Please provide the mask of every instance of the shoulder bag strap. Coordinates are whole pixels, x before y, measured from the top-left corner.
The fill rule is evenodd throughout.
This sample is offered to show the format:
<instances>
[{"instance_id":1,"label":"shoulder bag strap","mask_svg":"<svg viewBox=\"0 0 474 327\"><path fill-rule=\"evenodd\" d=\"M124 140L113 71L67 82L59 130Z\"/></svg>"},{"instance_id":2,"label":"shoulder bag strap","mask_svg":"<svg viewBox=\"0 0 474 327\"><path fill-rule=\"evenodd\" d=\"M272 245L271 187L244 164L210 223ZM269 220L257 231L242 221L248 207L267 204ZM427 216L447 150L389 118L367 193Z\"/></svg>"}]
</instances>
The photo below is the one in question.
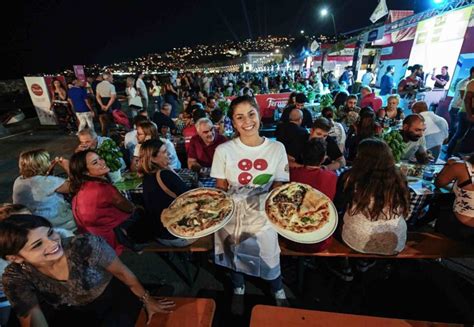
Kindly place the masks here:
<instances>
[{"instance_id":1,"label":"shoulder bag strap","mask_svg":"<svg viewBox=\"0 0 474 327\"><path fill-rule=\"evenodd\" d=\"M158 184L163 191L168 195L173 198L177 198L177 195L168 188L164 183L161 178L160 173L161 175L161 170L156 173L156 177Z\"/></svg>"}]
</instances>

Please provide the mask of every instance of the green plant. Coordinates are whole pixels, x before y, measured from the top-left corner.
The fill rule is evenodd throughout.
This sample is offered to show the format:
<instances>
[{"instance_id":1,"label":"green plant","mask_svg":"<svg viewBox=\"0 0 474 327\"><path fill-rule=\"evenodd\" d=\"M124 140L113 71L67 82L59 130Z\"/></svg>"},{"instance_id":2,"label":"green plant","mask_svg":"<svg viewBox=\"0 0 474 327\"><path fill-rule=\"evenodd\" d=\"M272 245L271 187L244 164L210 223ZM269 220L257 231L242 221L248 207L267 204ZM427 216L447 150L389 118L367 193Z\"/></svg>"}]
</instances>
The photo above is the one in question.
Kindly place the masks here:
<instances>
[{"instance_id":1,"label":"green plant","mask_svg":"<svg viewBox=\"0 0 474 327\"><path fill-rule=\"evenodd\" d=\"M100 157L104 159L110 171L118 171L121 167L121 162L120 158L122 158L122 154L119 150L114 141L110 139L106 139L108 140L103 141L99 148L98 146L97 152Z\"/></svg>"},{"instance_id":2,"label":"green plant","mask_svg":"<svg viewBox=\"0 0 474 327\"><path fill-rule=\"evenodd\" d=\"M218 107L222 110L224 114L228 114L227 113L230 107L230 104L228 100L220 100L217 105L218 105Z\"/></svg>"},{"instance_id":3,"label":"green plant","mask_svg":"<svg viewBox=\"0 0 474 327\"><path fill-rule=\"evenodd\" d=\"M330 93L328 93L320 96L320 107L323 108L327 107L332 106L333 102L333 98Z\"/></svg>"},{"instance_id":4,"label":"green plant","mask_svg":"<svg viewBox=\"0 0 474 327\"><path fill-rule=\"evenodd\" d=\"M405 150L406 145L405 144L402 136L398 130L389 130L382 135L382 139L388 144L391 150L395 160L395 162L399 162Z\"/></svg>"}]
</instances>

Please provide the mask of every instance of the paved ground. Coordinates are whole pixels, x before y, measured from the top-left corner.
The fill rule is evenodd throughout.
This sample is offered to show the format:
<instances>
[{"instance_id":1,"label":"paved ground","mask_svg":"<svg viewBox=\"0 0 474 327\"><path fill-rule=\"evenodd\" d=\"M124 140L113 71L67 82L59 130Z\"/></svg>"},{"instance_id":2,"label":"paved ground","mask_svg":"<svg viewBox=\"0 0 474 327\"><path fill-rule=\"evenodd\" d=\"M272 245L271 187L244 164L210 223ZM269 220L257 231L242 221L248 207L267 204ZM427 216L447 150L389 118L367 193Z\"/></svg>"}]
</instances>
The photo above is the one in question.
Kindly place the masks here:
<instances>
[{"instance_id":1,"label":"paved ground","mask_svg":"<svg viewBox=\"0 0 474 327\"><path fill-rule=\"evenodd\" d=\"M328 271L325 260L321 259L306 262L307 267L302 292L298 292L296 273L297 261L292 258L282 258L282 267L284 282L291 304L294 307L359 314L445 322L474 323L474 277L472 260L444 260L440 262L432 260L380 260L375 267L365 273L357 273L353 282L343 282ZM217 308L214 326L248 326L252 306L259 303L272 304L272 299L266 284L256 279L251 278L247 280L246 312L243 317L235 317L230 314L230 285L226 272L212 264L208 256L184 258L184 262L190 265L191 274L196 273L196 265L201 267L192 286L188 286L167 263L164 258L176 264L179 270L185 272L178 257L167 258L151 253L138 254L132 253L125 253L122 258L144 283L153 289L162 284L171 285L176 296L211 297L216 300ZM10 201L13 182L18 174L17 159L20 152L28 149L45 148L53 155L70 156L77 142L74 136L63 136L54 131L34 131L0 140L0 202ZM391 273L385 272L388 262L393 266Z\"/></svg>"}]
</instances>

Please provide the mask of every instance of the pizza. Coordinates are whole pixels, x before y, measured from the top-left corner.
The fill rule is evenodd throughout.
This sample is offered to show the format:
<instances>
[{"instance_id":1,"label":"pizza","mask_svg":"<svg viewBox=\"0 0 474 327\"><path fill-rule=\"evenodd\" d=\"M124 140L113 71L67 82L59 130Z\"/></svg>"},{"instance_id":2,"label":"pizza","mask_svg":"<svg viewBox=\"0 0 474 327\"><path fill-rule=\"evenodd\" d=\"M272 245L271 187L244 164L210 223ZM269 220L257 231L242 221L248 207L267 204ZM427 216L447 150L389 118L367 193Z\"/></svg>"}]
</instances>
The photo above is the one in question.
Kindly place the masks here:
<instances>
[{"instance_id":1,"label":"pizza","mask_svg":"<svg viewBox=\"0 0 474 327\"><path fill-rule=\"evenodd\" d=\"M284 185L272 191L267 198L265 205L265 210L268 217L272 223L281 228L297 233L306 233L313 232L320 229L329 222L330 212L330 200L322 193L305 184L292 182Z\"/></svg>"},{"instance_id":2,"label":"pizza","mask_svg":"<svg viewBox=\"0 0 474 327\"><path fill-rule=\"evenodd\" d=\"M161 213L161 221L164 226L174 234L185 237L191 237L199 233L209 229L221 223L233 210L233 200L223 191L218 189L204 188L200 188L185 193L180 196L166 209Z\"/></svg>"}]
</instances>

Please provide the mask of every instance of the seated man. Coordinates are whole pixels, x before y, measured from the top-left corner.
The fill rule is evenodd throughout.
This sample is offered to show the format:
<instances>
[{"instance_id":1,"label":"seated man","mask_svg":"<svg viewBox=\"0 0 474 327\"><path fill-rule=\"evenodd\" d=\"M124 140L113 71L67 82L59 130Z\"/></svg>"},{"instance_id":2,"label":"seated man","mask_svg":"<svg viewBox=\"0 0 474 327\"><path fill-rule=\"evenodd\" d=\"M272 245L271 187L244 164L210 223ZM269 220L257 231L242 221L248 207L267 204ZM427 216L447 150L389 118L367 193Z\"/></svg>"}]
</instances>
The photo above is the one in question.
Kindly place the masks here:
<instances>
[{"instance_id":1,"label":"seated man","mask_svg":"<svg viewBox=\"0 0 474 327\"><path fill-rule=\"evenodd\" d=\"M424 135L426 142L426 147L432 154L434 158L438 158L441 148L442 144L447 140L449 133L449 127L447 121L433 112L428 110L427 103L423 101L419 101L412 104L412 109L413 113L419 114L423 117L425 121L426 129Z\"/></svg>"},{"instance_id":2,"label":"seated man","mask_svg":"<svg viewBox=\"0 0 474 327\"><path fill-rule=\"evenodd\" d=\"M276 139L284 145L287 153L289 162L301 162L301 156L305 142L309 139L309 134L307 130L301 126L303 118L303 112L299 109L295 108L291 110L289 117L289 122L285 123L280 123L277 127L275 133Z\"/></svg>"},{"instance_id":3,"label":"seated man","mask_svg":"<svg viewBox=\"0 0 474 327\"><path fill-rule=\"evenodd\" d=\"M76 152L87 150L89 149L94 150L101 146L102 143L106 140L110 140L110 137L98 136L94 130L87 128L85 128L80 131L77 134L79 140L79 144L75 151Z\"/></svg>"},{"instance_id":4,"label":"seated man","mask_svg":"<svg viewBox=\"0 0 474 327\"><path fill-rule=\"evenodd\" d=\"M301 125L301 127L306 128L311 128L312 124L312 116L310 112L307 108L304 107L306 102L308 102L307 98L306 97L303 93L298 93L295 97L295 105L291 105L284 108L280 120L281 122L285 123L289 122L289 117L290 113L294 108L299 109L302 111L303 115L303 119Z\"/></svg>"},{"instance_id":5,"label":"seated man","mask_svg":"<svg viewBox=\"0 0 474 327\"><path fill-rule=\"evenodd\" d=\"M405 151L400 160L408 160L412 162L426 163L430 160L428 154L426 151L426 142L424 134L426 127L424 119L421 115L417 114L413 114L407 116L404 120L402 129L400 132L406 145Z\"/></svg>"},{"instance_id":6,"label":"seated man","mask_svg":"<svg viewBox=\"0 0 474 327\"><path fill-rule=\"evenodd\" d=\"M186 119L186 126L183 130L182 132L184 139L184 143L186 152L188 152L191 139L196 135L197 135L197 131L194 123L198 121L199 119L207 117L206 112L198 106L196 105L195 104L196 108L186 111L183 114Z\"/></svg>"},{"instance_id":7,"label":"seated man","mask_svg":"<svg viewBox=\"0 0 474 327\"><path fill-rule=\"evenodd\" d=\"M340 106L337 110L337 121L341 122L347 130L351 126L358 120L360 109L357 105L358 99L356 95L349 95L346 100L344 106Z\"/></svg>"},{"instance_id":8,"label":"seated man","mask_svg":"<svg viewBox=\"0 0 474 327\"><path fill-rule=\"evenodd\" d=\"M137 138L137 132L136 128L139 123L144 121L148 121L148 117L143 115L139 114L133 118L133 130L132 130L125 134L124 141L124 146L127 151L129 156L129 160L132 161L135 147L138 143Z\"/></svg>"},{"instance_id":9,"label":"seated man","mask_svg":"<svg viewBox=\"0 0 474 327\"><path fill-rule=\"evenodd\" d=\"M304 143L303 147L302 162L304 166L299 168L294 167L290 168L290 181L304 183L310 185L323 193L333 200L336 192L337 176L335 172L323 169L320 168L326 156L326 142L321 139L312 139Z\"/></svg>"},{"instance_id":10,"label":"seated man","mask_svg":"<svg viewBox=\"0 0 474 327\"><path fill-rule=\"evenodd\" d=\"M193 170L198 171L203 167L211 167L215 150L217 146L227 141L225 137L217 133L211 120L207 118L201 118L195 124L198 135L193 136L190 143L189 150L187 153L188 157L188 168Z\"/></svg>"},{"instance_id":11,"label":"seated man","mask_svg":"<svg viewBox=\"0 0 474 327\"><path fill-rule=\"evenodd\" d=\"M152 118L152 121L156 124L159 131L160 131L162 126L164 125L169 127L171 134L175 135L176 131L176 126L172 119L170 117L172 108L171 104L168 103L164 103L159 112L155 112L155 113Z\"/></svg>"},{"instance_id":12,"label":"seated man","mask_svg":"<svg viewBox=\"0 0 474 327\"><path fill-rule=\"evenodd\" d=\"M312 127L310 134L310 139L322 139L326 141L327 145L327 157L321 166L322 169L326 169L335 171L345 166L346 164L345 158L340 150L336 141L333 137L328 136L329 132L331 128L331 123L325 118L322 117L315 120Z\"/></svg>"}]
</instances>

